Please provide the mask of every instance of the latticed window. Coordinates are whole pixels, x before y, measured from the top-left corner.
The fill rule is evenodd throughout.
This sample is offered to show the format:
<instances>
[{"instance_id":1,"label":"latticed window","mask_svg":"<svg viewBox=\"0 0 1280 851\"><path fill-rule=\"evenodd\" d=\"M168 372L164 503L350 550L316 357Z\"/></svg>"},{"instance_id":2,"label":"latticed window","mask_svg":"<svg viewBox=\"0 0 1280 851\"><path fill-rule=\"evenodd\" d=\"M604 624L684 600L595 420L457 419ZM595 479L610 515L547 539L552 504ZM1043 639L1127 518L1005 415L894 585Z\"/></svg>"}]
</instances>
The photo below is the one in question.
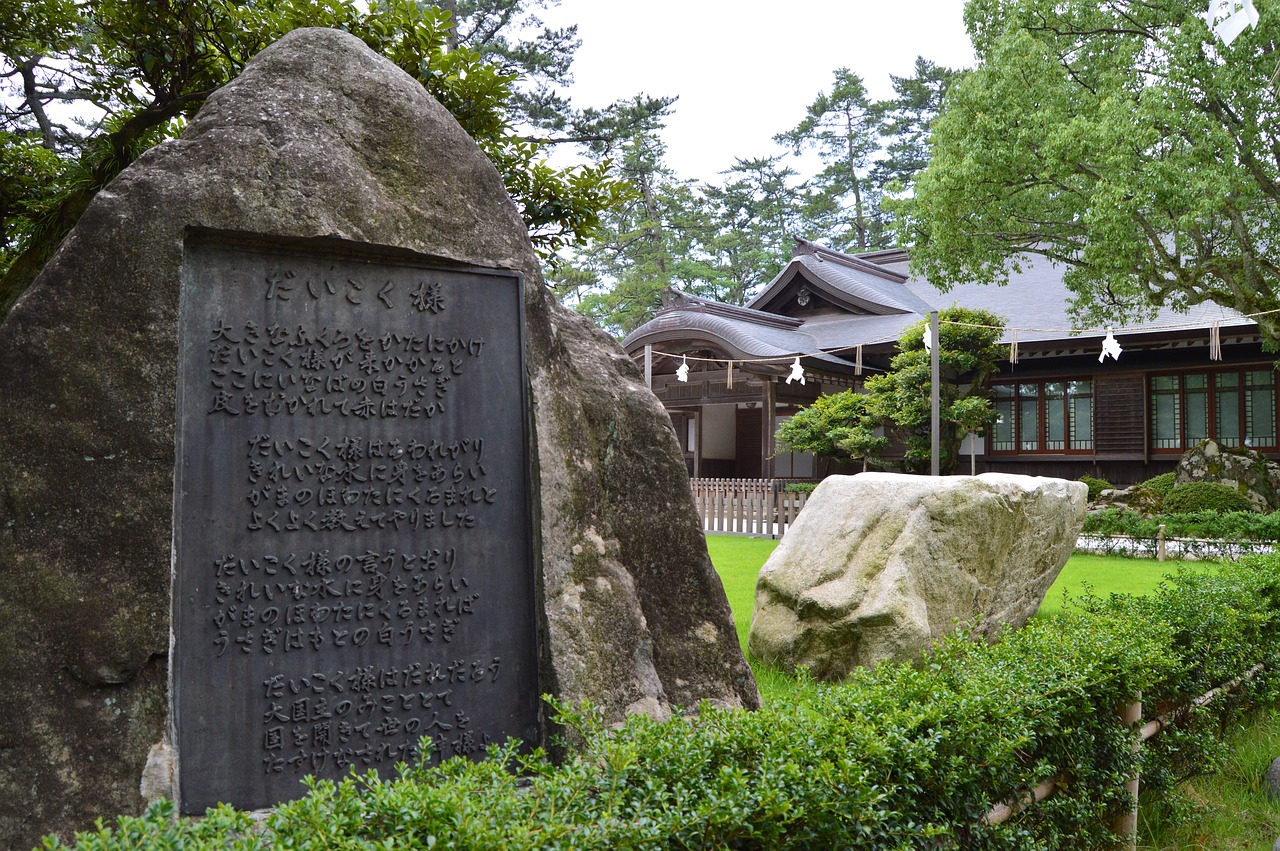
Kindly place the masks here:
<instances>
[{"instance_id":1,"label":"latticed window","mask_svg":"<svg viewBox=\"0 0 1280 851\"><path fill-rule=\"evenodd\" d=\"M1276 428L1277 412L1276 375L1272 370L1255 369L1152 376L1149 383L1152 445L1155 450L1184 451L1205 438L1212 437L1223 445L1274 448L1277 444Z\"/></svg>"},{"instance_id":2,"label":"latticed window","mask_svg":"<svg viewBox=\"0 0 1280 851\"><path fill-rule=\"evenodd\" d=\"M997 418L992 431L991 448L992 452L1016 452L1025 453L1087 451L1093 447L1093 405L1092 382L1087 380L1061 381L993 385L993 405Z\"/></svg>"}]
</instances>

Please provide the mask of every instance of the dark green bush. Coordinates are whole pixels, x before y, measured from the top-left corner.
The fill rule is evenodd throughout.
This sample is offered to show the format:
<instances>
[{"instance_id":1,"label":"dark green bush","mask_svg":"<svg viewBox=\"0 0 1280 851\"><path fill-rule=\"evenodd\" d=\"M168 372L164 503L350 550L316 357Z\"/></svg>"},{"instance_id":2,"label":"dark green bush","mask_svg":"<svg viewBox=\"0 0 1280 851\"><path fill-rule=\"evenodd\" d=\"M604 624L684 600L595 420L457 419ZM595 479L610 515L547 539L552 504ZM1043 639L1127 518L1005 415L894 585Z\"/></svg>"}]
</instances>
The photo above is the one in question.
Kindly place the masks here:
<instances>
[{"instance_id":1,"label":"dark green bush","mask_svg":"<svg viewBox=\"0 0 1280 851\"><path fill-rule=\"evenodd\" d=\"M1280 556L1223 566L1219 574L1179 574L1149 598L1080 599L1059 617L1034 621L992 645L957 630L917 665L884 663L834 687L803 680L795 697L756 712L701 707L699 715L661 722L634 716L614 731L593 710L558 707L560 720L586 743L557 764L540 753L522 757L511 747L493 748L488 761L407 766L396 781L367 775L314 784L306 798L279 807L257 831L244 816L222 808L203 822L172 822L163 807L76 838L76 848L115 851L137 848L234 849L330 848L480 849L955 848L1000 849L1105 847L1108 816L1129 805L1121 784L1137 765L1132 730L1118 723L1114 710L1141 691L1146 705L1162 713L1280 652ZM1242 709L1271 696L1265 674L1228 698L1216 700L1142 749L1143 787L1157 790L1208 765L1221 732ZM981 819L993 804L1018 798L1047 777L1067 774L1065 790L999 826L984 826Z\"/></svg>"},{"instance_id":2,"label":"dark green bush","mask_svg":"<svg viewBox=\"0 0 1280 851\"><path fill-rule=\"evenodd\" d=\"M1163 510L1169 513L1182 513L1202 511L1251 511L1253 506L1248 498L1232 487L1216 482L1203 481L1183 484L1173 487L1163 501Z\"/></svg>"},{"instance_id":3,"label":"dark green bush","mask_svg":"<svg viewBox=\"0 0 1280 851\"><path fill-rule=\"evenodd\" d=\"M1120 535L1138 538L1155 539L1160 525L1166 525L1165 535L1169 538L1188 538L1230 541L1280 541L1280 512L1264 514L1251 511L1205 511L1158 515L1147 518L1136 512L1120 509L1105 509L1086 516L1083 528L1084 535Z\"/></svg>"},{"instance_id":4,"label":"dark green bush","mask_svg":"<svg viewBox=\"0 0 1280 851\"><path fill-rule=\"evenodd\" d=\"M803 482L791 482L785 485L785 492L790 493L799 493L810 494L817 487L817 483Z\"/></svg>"},{"instance_id":5,"label":"dark green bush","mask_svg":"<svg viewBox=\"0 0 1280 851\"><path fill-rule=\"evenodd\" d=\"M1115 487L1106 480L1086 475L1080 477L1078 481L1084 482L1088 487L1088 500L1092 502L1097 499L1103 490L1112 489Z\"/></svg>"},{"instance_id":6,"label":"dark green bush","mask_svg":"<svg viewBox=\"0 0 1280 851\"><path fill-rule=\"evenodd\" d=\"M1141 486L1157 493L1163 498L1168 495L1169 491L1176 485L1176 474L1172 472L1168 472L1153 477L1141 483Z\"/></svg>"}]
</instances>

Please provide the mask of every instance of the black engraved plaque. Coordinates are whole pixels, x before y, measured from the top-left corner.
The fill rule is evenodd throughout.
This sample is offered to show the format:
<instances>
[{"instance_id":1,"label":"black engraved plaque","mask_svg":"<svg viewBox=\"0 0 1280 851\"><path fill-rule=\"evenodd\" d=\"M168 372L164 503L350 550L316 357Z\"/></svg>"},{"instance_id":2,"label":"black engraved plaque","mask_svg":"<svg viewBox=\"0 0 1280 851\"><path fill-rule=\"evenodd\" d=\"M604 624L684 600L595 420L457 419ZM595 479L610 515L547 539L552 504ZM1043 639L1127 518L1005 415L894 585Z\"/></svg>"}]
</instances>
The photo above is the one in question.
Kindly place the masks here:
<instances>
[{"instance_id":1,"label":"black engraved plaque","mask_svg":"<svg viewBox=\"0 0 1280 851\"><path fill-rule=\"evenodd\" d=\"M338 242L282 243L195 232L187 236L182 267L175 491L172 697L181 809L192 814L220 802L253 809L302 796L304 775L332 778L372 768L389 777L396 762L416 760L420 738L431 737L436 758L480 755L490 742L538 739L538 690L521 279L516 273L447 266L401 251Z\"/></svg>"}]
</instances>

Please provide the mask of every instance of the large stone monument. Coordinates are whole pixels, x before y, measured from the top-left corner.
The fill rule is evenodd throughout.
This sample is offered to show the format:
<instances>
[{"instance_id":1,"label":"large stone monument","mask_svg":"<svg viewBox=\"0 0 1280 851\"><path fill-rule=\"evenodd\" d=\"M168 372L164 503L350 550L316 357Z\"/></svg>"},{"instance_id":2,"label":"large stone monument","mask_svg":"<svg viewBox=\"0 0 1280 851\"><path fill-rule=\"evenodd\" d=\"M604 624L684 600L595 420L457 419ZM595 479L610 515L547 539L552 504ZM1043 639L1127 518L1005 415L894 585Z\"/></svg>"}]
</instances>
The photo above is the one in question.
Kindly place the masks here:
<instances>
[{"instance_id":1,"label":"large stone monument","mask_svg":"<svg viewBox=\"0 0 1280 851\"><path fill-rule=\"evenodd\" d=\"M1087 486L1081 482L993 473L939 478L888 473L828 477L816 490L759 575L749 641L753 656L788 669L807 665L818 679L840 679L855 669L884 660L912 660L955 624L981 618L980 633L988 635L1001 628L1022 626L1032 616L1074 548L1087 506Z\"/></svg>"},{"instance_id":2,"label":"large stone monument","mask_svg":"<svg viewBox=\"0 0 1280 851\"><path fill-rule=\"evenodd\" d=\"M179 140L154 147L99 195L0 329L0 792L0 846L17 847L143 806L138 781L170 728L170 661L181 691L196 682L205 702L225 700L216 672L251 681L253 703L232 723L192 703L177 707L178 764L235 730L252 742L245 754L257 770L294 780L323 761L387 767L411 745L387 732L431 733L446 755L471 752L485 737L442 733L459 718L432 704L454 679L456 705L480 731L483 702L500 693L515 720L492 731L538 731L537 694L592 701L613 720L635 711L662 716L701 700L753 708L759 700L703 541L670 422L620 347L549 297L519 217L491 163L422 87L348 34L300 29L261 53L237 80L213 95ZM380 322L389 346L425 347L441 359L384 361L385 384L361 384L359 360L341 366L346 382L319 401L300 358L337 355L337 331L356 335ZM338 708L357 684L381 740L339 748ZM183 405L178 405L180 287L192 310ZM266 415L268 403L287 428L216 432L223 420ZM176 415L197 424L180 439L179 529L173 528ZM274 680L276 659L305 652L351 654L319 658ZM171 550L177 537L178 627L170 654ZM318 427L307 403L339 410L353 428ZM313 594L304 611L263 595ZM172 788L158 758L148 775L151 788ZM427 456L433 454L455 489L447 498ZM360 440L362 456L337 457L344 436ZM219 653L254 661L248 668L217 667ZM455 655L438 650L447 631L466 649ZM320 478L344 475L362 487L333 488ZM476 639L491 632L508 643L499 651ZM202 514L227 528L197 533ZM200 789L193 801L218 799L218 789Z\"/></svg>"}]
</instances>

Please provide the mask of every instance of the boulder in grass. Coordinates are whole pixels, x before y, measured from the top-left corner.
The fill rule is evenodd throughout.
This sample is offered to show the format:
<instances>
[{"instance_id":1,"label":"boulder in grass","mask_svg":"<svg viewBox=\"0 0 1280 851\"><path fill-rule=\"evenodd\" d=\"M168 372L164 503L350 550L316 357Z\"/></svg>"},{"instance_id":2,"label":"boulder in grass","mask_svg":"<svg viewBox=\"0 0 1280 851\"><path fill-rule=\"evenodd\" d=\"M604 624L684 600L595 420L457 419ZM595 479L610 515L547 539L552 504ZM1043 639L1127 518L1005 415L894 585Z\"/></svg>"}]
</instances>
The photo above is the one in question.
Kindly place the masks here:
<instances>
[{"instance_id":1,"label":"boulder in grass","mask_svg":"<svg viewBox=\"0 0 1280 851\"><path fill-rule=\"evenodd\" d=\"M958 622L978 621L977 629L988 637L1003 627L1021 627L1034 613L1073 550L1087 507L1087 486L1081 482L993 473L941 478L885 473L830 477L819 486L759 575L748 649L760 660L789 669L806 665L816 678L832 680L883 660L912 660Z\"/></svg>"}]
</instances>

